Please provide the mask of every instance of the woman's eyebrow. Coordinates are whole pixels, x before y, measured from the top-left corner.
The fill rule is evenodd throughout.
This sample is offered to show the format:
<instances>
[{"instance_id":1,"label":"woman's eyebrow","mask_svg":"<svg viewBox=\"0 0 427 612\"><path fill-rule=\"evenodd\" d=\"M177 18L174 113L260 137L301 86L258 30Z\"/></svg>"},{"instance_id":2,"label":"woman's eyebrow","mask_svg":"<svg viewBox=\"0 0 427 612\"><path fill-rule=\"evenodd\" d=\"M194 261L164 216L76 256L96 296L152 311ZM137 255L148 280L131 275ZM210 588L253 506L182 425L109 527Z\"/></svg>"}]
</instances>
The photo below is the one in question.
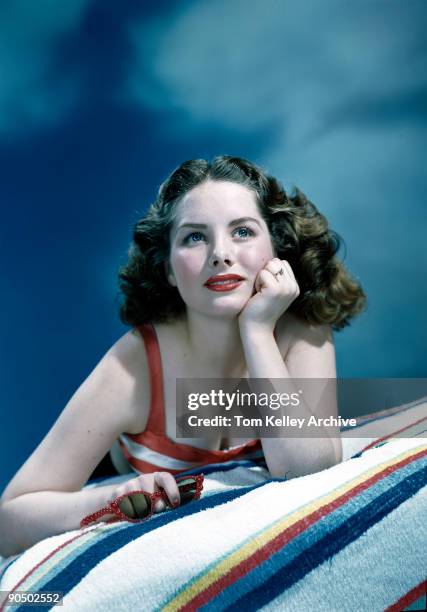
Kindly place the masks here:
<instances>
[{"instance_id":1,"label":"woman's eyebrow","mask_svg":"<svg viewBox=\"0 0 427 612\"><path fill-rule=\"evenodd\" d=\"M228 227L230 227L236 224L249 221L252 221L256 223L261 227L261 226L260 222L256 219L251 217L243 217L236 219L229 222ZM177 227L176 233L182 229L186 227L197 228L205 229L207 226L206 224L194 223L184 223Z\"/></svg>"}]
</instances>

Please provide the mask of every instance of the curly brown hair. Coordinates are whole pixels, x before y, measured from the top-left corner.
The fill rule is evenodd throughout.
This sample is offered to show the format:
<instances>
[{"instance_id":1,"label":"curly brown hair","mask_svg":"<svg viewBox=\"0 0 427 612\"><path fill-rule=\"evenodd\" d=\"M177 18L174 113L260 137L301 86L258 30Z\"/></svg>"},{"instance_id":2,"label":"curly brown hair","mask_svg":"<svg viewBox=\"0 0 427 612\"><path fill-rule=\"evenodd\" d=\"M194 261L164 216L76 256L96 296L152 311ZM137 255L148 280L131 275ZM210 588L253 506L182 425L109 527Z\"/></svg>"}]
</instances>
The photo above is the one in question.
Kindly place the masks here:
<instances>
[{"instance_id":1,"label":"curly brown hair","mask_svg":"<svg viewBox=\"0 0 427 612\"><path fill-rule=\"evenodd\" d=\"M243 185L254 192L259 210L269 229L277 257L289 261L300 289L300 294L289 307L289 311L310 324L330 324L337 332L350 323L351 318L360 313L365 307L366 297L359 283L352 278L336 255L343 241L339 235L328 227L327 220L298 188L291 194L287 194L279 181L254 164L242 158L229 156L216 156L211 163L203 159L185 161L162 183L157 197L144 216L135 224L132 243L128 249L128 262L119 269L119 287L125 299L120 308L120 319L124 324L134 326L149 322L161 322L176 319L185 312L186 306L177 289L168 282L165 269L170 253L169 235L177 213L177 204L188 191L208 180L229 181Z\"/></svg>"}]
</instances>

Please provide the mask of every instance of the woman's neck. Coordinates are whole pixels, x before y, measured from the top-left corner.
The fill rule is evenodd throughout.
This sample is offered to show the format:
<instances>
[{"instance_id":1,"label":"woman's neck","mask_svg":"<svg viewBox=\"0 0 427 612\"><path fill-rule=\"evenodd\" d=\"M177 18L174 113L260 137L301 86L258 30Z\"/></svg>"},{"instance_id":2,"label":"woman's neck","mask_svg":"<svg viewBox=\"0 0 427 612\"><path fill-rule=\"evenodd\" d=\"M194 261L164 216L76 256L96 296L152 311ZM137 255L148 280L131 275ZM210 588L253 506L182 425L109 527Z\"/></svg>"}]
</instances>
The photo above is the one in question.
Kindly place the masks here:
<instances>
[{"instance_id":1,"label":"woman's neck","mask_svg":"<svg viewBox=\"0 0 427 612\"><path fill-rule=\"evenodd\" d=\"M240 377L244 375L246 368L245 358L237 318L230 319L206 317L198 313L191 314L181 321L181 327L185 342L189 349L191 362L203 372L212 372L212 377Z\"/></svg>"}]
</instances>

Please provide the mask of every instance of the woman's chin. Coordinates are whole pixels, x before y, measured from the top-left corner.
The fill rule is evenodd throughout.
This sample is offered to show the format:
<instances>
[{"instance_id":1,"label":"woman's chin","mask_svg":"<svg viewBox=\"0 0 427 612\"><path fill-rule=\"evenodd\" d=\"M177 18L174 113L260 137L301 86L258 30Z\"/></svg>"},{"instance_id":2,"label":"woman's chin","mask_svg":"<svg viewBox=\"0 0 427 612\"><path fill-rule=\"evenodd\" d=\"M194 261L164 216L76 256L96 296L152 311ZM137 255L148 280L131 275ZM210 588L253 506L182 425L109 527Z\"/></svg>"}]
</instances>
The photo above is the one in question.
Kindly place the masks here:
<instances>
[{"instance_id":1,"label":"woman's chin","mask_svg":"<svg viewBox=\"0 0 427 612\"><path fill-rule=\"evenodd\" d=\"M214 308L209 309L211 315L217 317L225 318L230 319L236 319L242 311L246 303L247 302L239 302L240 303L234 302L236 303L225 305L226 304L218 305Z\"/></svg>"},{"instance_id":2,"label":"woman's chin","mask_svg":"<svg viewBox=\"0 0 427 612\"><path fill-rule=\"evenodd\" d=\"M249 300L251 296L245 292L245 295L225 292L218 292L217 295L214 295L214 299L206 301L200 302L191 306L187 303L188 309L197 311L206 315L216 318L236 319L244 308Z\"/></svg>"}]
</instances>

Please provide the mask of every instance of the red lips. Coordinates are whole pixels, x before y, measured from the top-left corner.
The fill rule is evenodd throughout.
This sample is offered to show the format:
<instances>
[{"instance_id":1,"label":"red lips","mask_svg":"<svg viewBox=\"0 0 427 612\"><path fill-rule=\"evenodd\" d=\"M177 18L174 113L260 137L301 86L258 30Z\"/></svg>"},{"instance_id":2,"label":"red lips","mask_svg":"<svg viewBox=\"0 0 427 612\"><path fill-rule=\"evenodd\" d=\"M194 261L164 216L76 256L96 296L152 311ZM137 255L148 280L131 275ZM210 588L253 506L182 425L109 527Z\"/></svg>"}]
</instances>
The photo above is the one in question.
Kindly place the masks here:
<instances>
[{"instance_id":1,"label":"red lips","mask_svg":"<svg viewBox=\"0 0 427 612\"><path fill-rule=\"evenodd\" d=\"M216 282L225 281L229 281L233 280L237 281L244 280L241 276L234 274L227 274L223 275L218 275L210 277L206 282L205 285L209 285Z\"/></svg>"}]
</instances>

